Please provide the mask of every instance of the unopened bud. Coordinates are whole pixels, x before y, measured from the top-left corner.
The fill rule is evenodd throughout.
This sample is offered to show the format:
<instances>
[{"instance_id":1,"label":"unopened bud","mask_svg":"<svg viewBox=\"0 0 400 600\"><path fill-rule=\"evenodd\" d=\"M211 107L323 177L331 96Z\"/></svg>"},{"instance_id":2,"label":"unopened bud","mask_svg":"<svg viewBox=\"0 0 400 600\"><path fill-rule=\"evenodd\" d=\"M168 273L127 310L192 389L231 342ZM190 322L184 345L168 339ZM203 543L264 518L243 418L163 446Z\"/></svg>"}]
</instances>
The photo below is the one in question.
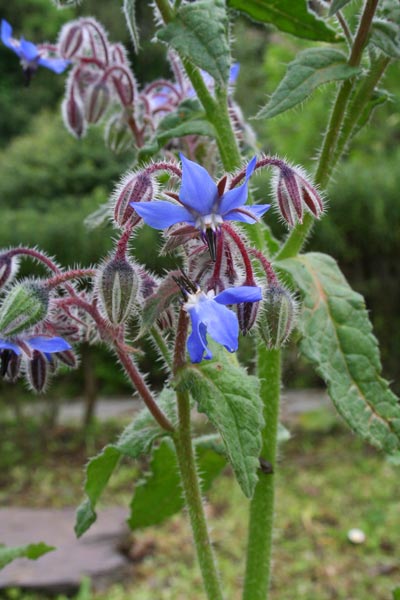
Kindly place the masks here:
<instances>
[{"instance_id":1,"label":"unopened bud","mask_svg":"<svg viewBox=\"0 0 400 600\"><path fill-rule=\"evenodd\" d=\"M111 94L108 85L104 82L95 83L95 84L88 89L85 99L85 114L86 120L90 123L97 123L101 118L103 116L109 105Z\"/></svg>"},{"instance_id":2,"label":"unopened bud","mask_svg":"<svg viewBox=\"0 0 400 600\"><path fill-rule=\"evenodd\" d=\"M42 321L47 316L49 301L49 293L46 287L39 282L30 280L26 280L17 283L11 288L4 300L0 308L0 331L2 335L9 336L14 335Z\"/></svg>"},{"instance_id":3,"label":"unopened bud","mask_svg":"<svg viewBox=\"0 0 400 600\"><path fill-rule=\"evenodd\" d=\"M150 176L145 173L139 173L137 174L130 174L124 178L113 194L113 198L115 202L114 211L114 219L118 225L123 226L132 218L134 225L140 221L140 217L134 212L134 210L130 204L139 201L143 202L150 201L155 194L153 182Z\"/></svg>"},{"instance_id":4,"label":"unopened bud","mask_svg":"<svg viewBox=\"0 0 400 600\"><path fill-rule=\"evenodd\" d=\"M78 138L83 137L86 131L86 123L84 115L83 103L71 89L62 103L62 112L65 124L67 128L72 134Z\"/></svg>"},{"instance_id":5,"label":"unopened bud","mask_svg":"<svg viewBox=\"0 0 400 600\"><path fill-rule=\"evenodd\" d=\"M50 364L42 352L34 350L32 359L28 361L28 363L26 371L26 375L29 383L33 390L39 393L43 391L47 383Z\"/></svg>"},{"instance_id":6,"label":"unopened bud","mask_svg":"<svg viewBox=\"0 0 400 600\"><path fill-rule=\"evenodd\" d=\"M55 355L62 363L71 368L76 368L78 365L78 361L75 352L72 350L66 350L59 352L55 353Z\"/></svg>"},{"instance_id":7,"label":"unopened bud","mask_svg":"<svg viewBox=\"0 0 400 600\"><path fill-rule=\"evenodd\" d=\"M130 315L132 307L137 298L139 289L139 277L135 268L124 258L113 258L105 263L99 274L97 285L100 300L103 308L109 320L115 324L122 324Z\"/></svg>"},{"instance_id":8,"label":"unopened bud","mask_svg":"<svg viewBox=\"0 0 400 600\"><path fill-rule=\"evenodd\" d=\"M280 348L288 339L294 325L296 314L296 302L287 290L278 284L269 286L264 295L263 308L258 322L259 332L269 348Z\"/></svg>"},{"instance_id":9,"label":"unopened bud","mask_svg":"<svg viewBox=\"0 0 400 600\"><path fill-rule=\"evenodd\" d=\"M254 324L256 320L259 308L260 302L244 302L237 305L237 313L240 331L244 336L250 331Z\"/></svg>"},{"instance_id":10,"label":"unopened bud","mask_svg":"<svg viewBox=\"0 0 400 600\"><path fill-rule=\"evenodd\" d=\"M18 264L16 258L11 257L8 252L0 255L0 289L5 285L11 281L15 274L17 269Z\"/></svg>"},{"instance_id":11,"label":"unopened bud","mask_svg":"<svg viewBox=\"0 0 400 600\"><path fill-rule=\"evenodd\" d=\"M17 380L19 373L21 365L21 355L17 355L14 351L6 349L0 352L0 376L4 378L13 383Z\"/></svg>"},{"instance_id":12,"label":"unopened bud","mask_svg":"<svg viewBox=\"0 0 400 600\"><path fill-rule=\"evenodd\" d=\"M68 23L61 28L58 44L58 48L60 56L69 59L74 57L78 53L82 46L84 38L81 24L76 22Z\"/></svg>"},{"instance_id":13,"label":"unopened bud","mask_svg":"<svg viewBox=\"0 0 400 600\"><path fill-rule=\"evenodd\" d=\"M323 211L323 205L322 200L316 189L309 183L304 173L298 168L294 169L286 165L281 168L278 176L275 181L276 194L280 211L287 223L292 227L298 222L303 223L304 209L312 213L316 218L320 217Z\"/></svg>"},{"instance_id":14,"label":"unopened bud","mask_svg":"<svg viewBox=\"0 0 400 600\"><path fill-rule=\"evenodd\" d=\"M133 138L123 114L115 114L108 121L105 128L105 142L113 153L120 154L132 147Z\"/></svg>"}]
</instances>

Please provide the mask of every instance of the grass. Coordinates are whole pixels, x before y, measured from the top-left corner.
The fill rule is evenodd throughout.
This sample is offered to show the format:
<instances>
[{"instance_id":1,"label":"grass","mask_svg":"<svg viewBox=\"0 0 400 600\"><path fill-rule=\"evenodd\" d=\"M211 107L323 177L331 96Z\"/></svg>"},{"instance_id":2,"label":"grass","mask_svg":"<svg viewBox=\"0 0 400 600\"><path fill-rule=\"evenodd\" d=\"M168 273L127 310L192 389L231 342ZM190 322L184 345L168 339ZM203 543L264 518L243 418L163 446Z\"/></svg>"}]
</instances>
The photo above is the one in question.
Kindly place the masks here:
<instances>
[{"instance_id":1,"label":"grass","mask_svg":"<svg viewBox=\"0 0 400 600\"><path fill-rule=\"evenodd\" d=\"M292 428L293 438L282 446L277 495L273 586L270 600L390 600L393 587L400 584L400 513L399 508L400 486L397 468L387 463L383 457L344 429L330 412L322 412L305 415ZM44 452L41 440L25 436L25 450L15 431L10 430L0 442L0 500L1 505L58 506L76 505L79 500L82 481L81 467L88 456L113 439L118 427L115 423L94 431L88 449L78 433L65 428L44 440L49 450ZM194 560L190 531L185 516L181 514L163 524L135 534L131 550L134 563L133 583L115 585L105 592L95 594L82 590L78 600L204 600L200 577ZM209 495L207 506L214 542L229 600L239 600L244 565L247 502L228 469L215 483ZM123 463L104 496L103 504L117 503L127 506L131 493L132 463ZM359 527L367 537L363 544L355 545L348 540L348 530ZM42 600L36 595L10 590L6 597L13 600ZM10 458L14 445L19 463ZM28 438L30 442L29 452L25 452Z\"/></svg>"}]
</instances>

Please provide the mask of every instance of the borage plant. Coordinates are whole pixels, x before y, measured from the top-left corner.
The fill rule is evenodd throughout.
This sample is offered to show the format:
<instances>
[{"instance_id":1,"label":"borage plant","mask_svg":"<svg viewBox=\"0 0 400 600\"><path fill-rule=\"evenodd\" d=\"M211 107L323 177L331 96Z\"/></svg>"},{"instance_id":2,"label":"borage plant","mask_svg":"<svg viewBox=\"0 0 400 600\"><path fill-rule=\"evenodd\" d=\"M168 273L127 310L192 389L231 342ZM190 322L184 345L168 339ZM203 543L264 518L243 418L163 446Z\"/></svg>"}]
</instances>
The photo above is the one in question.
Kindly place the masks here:
<instances>
[{"instance_id":1,"label":"borage plant","mask_svg":"<svg viewBox=\"0 0 400 600\"><path fill-rule=\"evenodd\" d=\"M133 529L165 519L186 504L206 594L209 600L223 599L224 593L204 513L202 494L228 461L245 496L251 498L243 600L265 600L269 593L282 348L296 324L300 334L299 350L325 380L334 405L351 429L387 454L397 455L400 448L400 404L382 377L377 344L362 297L351 289L333 259L327 255L301 252L314 220L324 213L323 191L355 134L364 126L383 92L376 90L391 60L399 58L399 11L395 1L365 0L353 29L341 11L348 1L334 1L318 15L301 2L283 3L279 13L271 1L201 0L190 2L155 0L157 39L167 44L174 80L159 79L140 91L122 44L111 43L103 27L93 18L81 18L63 26L56 44L35 45L12 37L11 25L2 21L2 42L16 53L29 76L41 64L59 73L69 67L63 113L68 130L80 138L91 123L104 122L106 139L113 151L132 149L136 163L117 186L106 208L117 232L114 250L98 265L89 269L62 269L41 250L22 247L3 250L0 256L0 281L3 295L0 311L1 375L12 382L22 375L39 393L60 364L77 365L75 344L83 339L108 345L146 406L116 441L88 463L85 487L86 498L77 511L76 533L81 536L96 519L96 504L121 456L134 458L151 453L155 479L164 471L172 473L152 487L138 486L131 505L130 525ZM231 63L229 37L233 8L283 31L323 44L299 53L258 118L268 119L304 101L318 85L335 80L338 85L312 182L304 171L277 157L253 152L250 130L231 95L239 67ZM158 278L132 259L129 249L142 222L164 232L164 252L176 253L181 267ZM134 361L143 337L151 337L168 373L163 391L156 397ZM273 170L272 202L275 208L249 200L249 182L257 184L257 173L263 169ZM49 272L48 278L13 280L21 257L41 262ZM240 336L252 335L254 371L249 375L236 358ZM191 427L192 409L205 413L217 433L198 437ZM267 223L276 213L286 223L290 233L280 242L273 237ZM132 0L125 0L124 11L136 50L139 44ZM139 510L142 492L160 495L157 514ZM136 323L137 336L133 340L131 322Z\"/></svg>"}]
</instances>

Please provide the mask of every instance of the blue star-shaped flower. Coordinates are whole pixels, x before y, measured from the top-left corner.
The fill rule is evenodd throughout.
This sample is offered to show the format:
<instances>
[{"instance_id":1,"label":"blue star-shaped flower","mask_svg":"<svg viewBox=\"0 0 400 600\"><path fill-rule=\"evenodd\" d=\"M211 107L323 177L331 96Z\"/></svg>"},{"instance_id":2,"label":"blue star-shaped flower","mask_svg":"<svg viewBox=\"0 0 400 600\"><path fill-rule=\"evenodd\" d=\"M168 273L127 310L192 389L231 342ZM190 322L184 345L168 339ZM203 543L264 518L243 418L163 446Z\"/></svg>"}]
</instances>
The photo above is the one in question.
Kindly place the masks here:
<instances>
[{"instance_id":1,"label":"blue star-shaped flower","mask_svg":"<svg viewBox=\"0 0 400 600\"><path fill-rule=\"evenodd\" d=\"M62 73L70 63L70 61L62 59L42 56L41 52L35 44L22 38L18 40L12 37L12 27L4 18L1 22L1 39L4 45L11 49L20 59L24 71L29 75L33 73L40 65L47 68L58 74Z\"/></svg>"},{"instance_id":2,"label":"blue star-shaped flower","mask_svg":"<svg viewBox=\"0 0 400 600\"><path fill-rule=\"evenodd\" d=\"M220 195L217 186L208 173L202 166L185 158L182 154L182 183L179 195L181 206L166 201L134 202L130 204L137 213L147 224L156 229L164 229L179 222L185 222L199 229L203 234L210 229L214 231L218 230L223 222L233 220L248 223L255 223L269 209L271 205L259 205L245 206L248 194L247 182L254 170L256 163L255 156L247 166L245 180L243 184Z\"/></svg>"},{"instance_id":3,"label":"blue star-shaped flower","mask_svg":"<svg viewBox=\"0 0 400 600\"><path fill-rule=\"evenodd\" d=\"M188 339L187 346L191 361L195 363L201 362L203 358L212 359L212 354L207 345L207 333L215 341L223 346L230 352L236 351L238 347L239 324L236 314L225 306L245 302L256 302L262 299L261 288L256 286L240 286L235 288L229 288L214 297L212 292L206 294L200 290L194 293L186 293L186 301L182 307L189 313L192 325L192 331Z\"/></svg>"},{"instance_id":4,"label":"blue star-shaped flower","mask_svg":"<svg viewBox=\"0 0 400 600\"><path fill-rule=\"evenodd\" d=\"M4 350L11 351L17 355L22 353L27 354L27 352L34 351L36 350L43 353L48 357L53 353L60 352L71 349L70 345L67 341L60 337L36 336L28 336L22 338L8 339L0 338L0 353Z\"/></svg>"}]
</instances>

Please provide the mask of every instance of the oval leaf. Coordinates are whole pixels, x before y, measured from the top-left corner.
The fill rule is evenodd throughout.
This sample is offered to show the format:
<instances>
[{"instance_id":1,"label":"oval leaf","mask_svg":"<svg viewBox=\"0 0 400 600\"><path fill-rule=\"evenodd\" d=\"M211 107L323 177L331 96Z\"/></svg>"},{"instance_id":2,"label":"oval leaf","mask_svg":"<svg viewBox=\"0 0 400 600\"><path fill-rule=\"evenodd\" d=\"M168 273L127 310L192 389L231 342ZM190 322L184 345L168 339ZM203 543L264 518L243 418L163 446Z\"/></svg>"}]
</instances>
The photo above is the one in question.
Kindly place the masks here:
<instances>
[{"instance_id":1,"label":"oval leaf","mask_svg":"<svg viewBox=\"0 0 400 600\"><path fill-rule=\"evenodd\" d=\"M6 565L10 563L14 560L18 558L27 558L32 560L36 560L43 555L56 549L42 542L17 547L8 547L0 544L0 569L3 569Z\"/></svg>"},{"instance_id":2,"label":"oval leaf","mask_svg":"<svg viewBox=\"0 0 400 600\"><path fill-rule=\"evenodd\" d=\"M312 48L299 53L293 62L289 64L286 74L266 106L257 114L256 118L270 118L286 111L307 99L314 89L331 81L347 79L356 75L360 72L360 68L348 66L346 57L342 52L329 48Z\"/></svg>"},{"instance_id":3,"label":"oval leaf","mask_svg":"<svg viewBox=\"0 0 400 600\"><path fill-rule=\"evenodd\" d=\"M316 253L308 253L297 257L279 262L279 267L291 274L304 296L300 327L303 335L300 350L314 365L327 384L329 393L338 411L350 427L362 437L377 447L390 454L395 453L400 447L400 400L392 393L386 380L381 377L381 367L377 339L374 337L363 297L352 290L333 259L327 255Z\"/></svg>"},{"instance_id":4,"label":"oval leaf","mask_svg":"<svg viewBox=\"0 0 400 600\"><path fill-rule=\"evenodd\" d=\"M199 0L194 3L186 4L180 7L176 14L174 19L157 33L158 39L166 43L177 51L181 56L185 57L212 76L220 84L227 84L229 78L230 64L230 55L228 39L228 22L224 0Z\"/></svg>"},{"instance_id":5,"label":"oval leaf","mask_svg":"<svg viewBox=\"0 0 400 600\"><path fill-rule=\"evenodd\" d=\"M263 409L259 391L259 383L256 377L248 375L244 368L239 366L235 358L223 350L212 348L215 359L186 367L181 373L179 384L189 391L192 397L197 403L200 412L204 412L219 432L224 444L228 458L231 463L237 479L245 495L251 498L257 481L257 472L262 443L261 434L263 423Z\"/></svg>"},{"instance_id":6,"label":"oval leaf","mask_svg":"<svg viewBox=\"0 0 400 600\"><path fill-rule=\"evenodd\" d=\"M373 22L371 30L370 43L376 46L385 54L391 58L396 59L400 59L400 25L396 23L382 19L375 18Z\"/></svg>"},{"instance_id":7,"label":"oval leaf","mask_svg":"<svg viewBox=\"0 0 400 600\"><path fill-rule=\"evenodd\" d=\"M307 4L305 0L228 0L228 6L241 11L256 21L272 24L280 30L298 37L316 41L333 42L341 41L341 36L332 29L327 26L316 14L307 10Z\"/></svg>"}]
</instances>

